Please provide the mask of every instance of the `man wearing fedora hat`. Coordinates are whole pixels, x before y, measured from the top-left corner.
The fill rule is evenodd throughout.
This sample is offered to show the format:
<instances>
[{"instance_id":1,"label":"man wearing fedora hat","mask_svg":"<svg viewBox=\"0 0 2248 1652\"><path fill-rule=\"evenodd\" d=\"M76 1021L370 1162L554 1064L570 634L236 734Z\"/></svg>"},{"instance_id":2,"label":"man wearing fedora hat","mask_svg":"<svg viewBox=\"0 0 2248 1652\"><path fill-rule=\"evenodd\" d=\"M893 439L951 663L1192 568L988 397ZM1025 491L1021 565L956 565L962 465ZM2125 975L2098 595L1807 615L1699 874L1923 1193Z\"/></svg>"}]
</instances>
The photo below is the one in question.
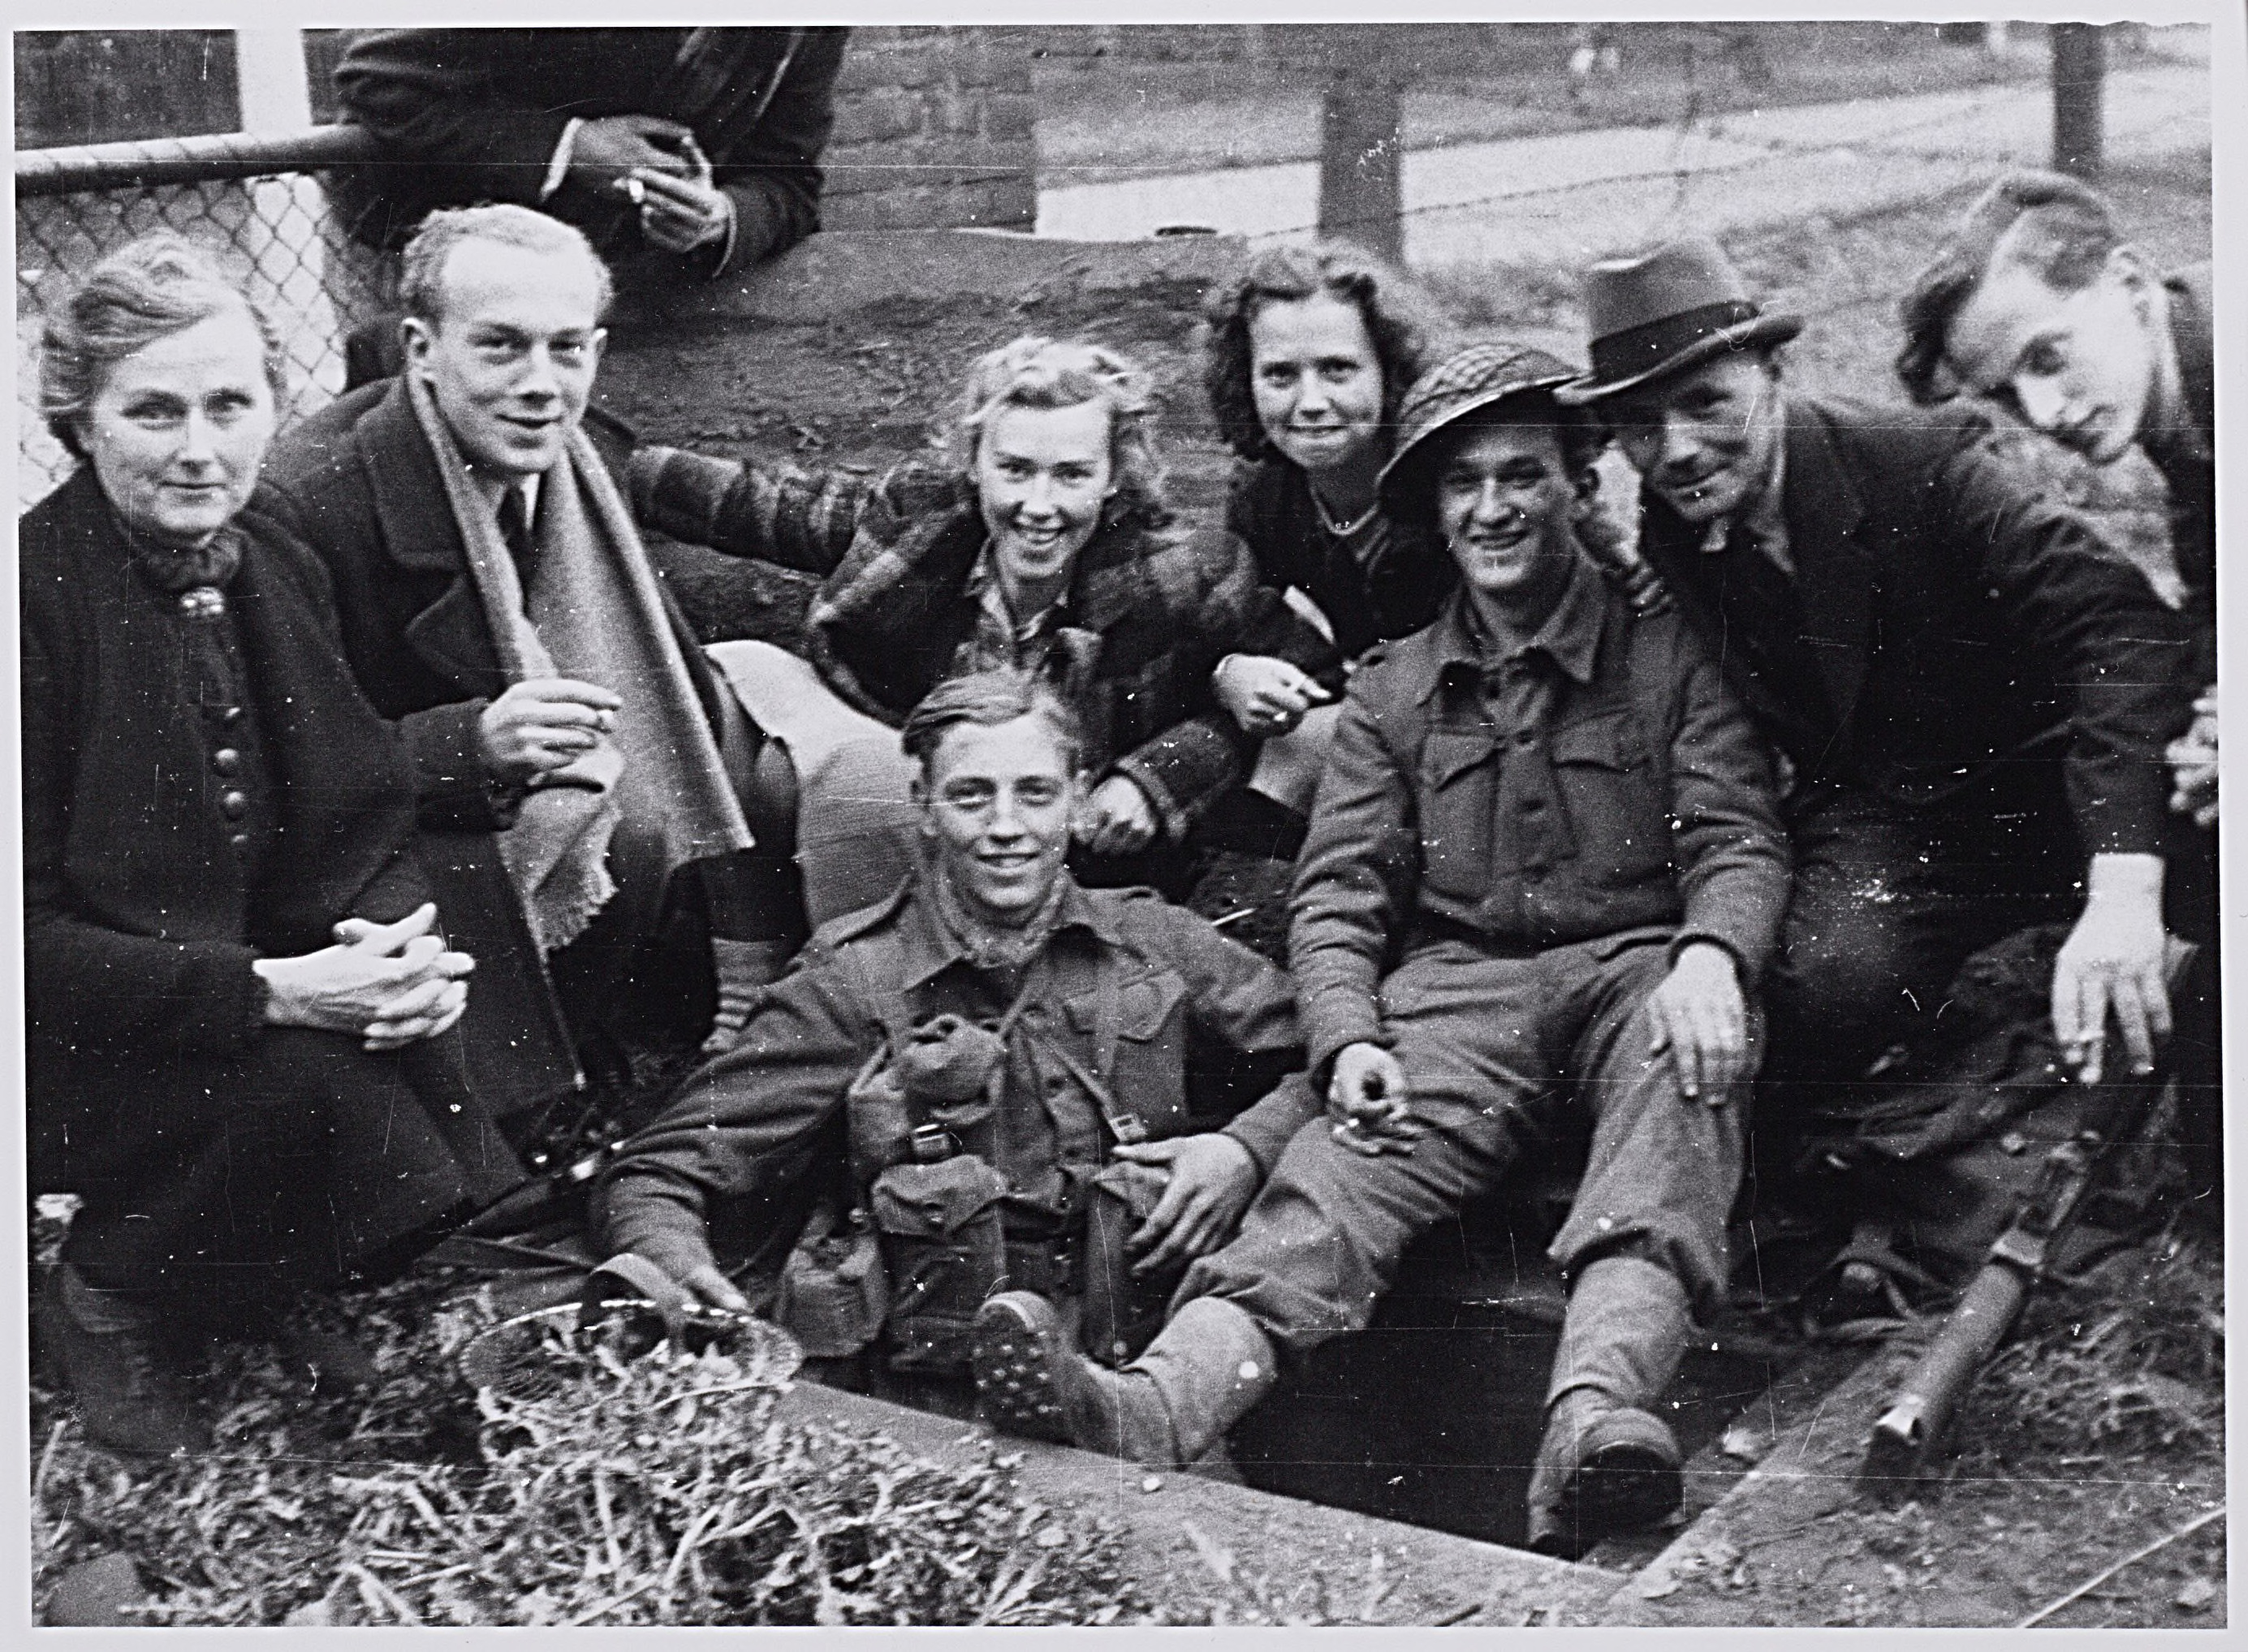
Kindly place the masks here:
<instances>
[{"instance_id":1,"label":"man wearing fedora hat","mask_svg":"<svg viewBox=\"0 0 2248 1652\"><path fill-rule=\"evenodd\" d=\"M1775 1071L1847 1085L1884 1050L1931 1026L1962 961L2004 935L2038 921L2073 921L2051 987L2055 1037L2083 1080L2098 1080L2111 1013L2133 1068L2148 1071L2170 1016L2162 974L2163 745L2187 721L2186 651L2178 627L2138 572L2105 555L2087 523L2007 470L1981 416L1876 407L1795 394L1784 386L1774 352L1801 329L1800 317L1763 312L1716 243L1695 237L1593 264L1585 281L1593 368L1559 397L1601 413L1642 481L1641 549L1713 646L1756 719L1793 771L1785 808L1799 870L1770 992Z\"/></svg>"},{"instance_id":2,"label":"man wearing fedora hat","mask_svg":"<svg viewBox=\"0 0 2248 1652\"><path fill-rule=\"evenodd\" d=\"M1744 1118L1737 1093L1758 1052L1752 995L1788 897L1788 860L1761 744L1712 659L1674 612L1640 613L1593 553L1598 423L1553 401L1572 369L1533 348L1481 343L1428 372L1402 403L1397 450L1380 483L1385 509L1450 547L1462 580L1432 626L1366 655L1339 719L1292 895L1291 957L1314 1083L1326 1086L1329 1117L1298 1129L1232 1243L1196 1262L1178 1289L1170 1321L1140 1359L1117 1372L1077 1356L1031 1298L997 1295L978 1317L978 1376L999 1425L1155 1463L1193 1462L1273 1386L1277 1363L1367 1324L1410 1242L1505 1176L1566 1108L1592 1121L1590 1161L1551 1252L1573 1283L1529 1501L1532 1544L1573 1556L1605 1533L1659 1520L1680 1502L1679 1445L1653 1409L1676 1371L1692 1322L1717 1306L1728 1278L1725 1222L1742 1171Z\"/></svg>"}]
</instances>

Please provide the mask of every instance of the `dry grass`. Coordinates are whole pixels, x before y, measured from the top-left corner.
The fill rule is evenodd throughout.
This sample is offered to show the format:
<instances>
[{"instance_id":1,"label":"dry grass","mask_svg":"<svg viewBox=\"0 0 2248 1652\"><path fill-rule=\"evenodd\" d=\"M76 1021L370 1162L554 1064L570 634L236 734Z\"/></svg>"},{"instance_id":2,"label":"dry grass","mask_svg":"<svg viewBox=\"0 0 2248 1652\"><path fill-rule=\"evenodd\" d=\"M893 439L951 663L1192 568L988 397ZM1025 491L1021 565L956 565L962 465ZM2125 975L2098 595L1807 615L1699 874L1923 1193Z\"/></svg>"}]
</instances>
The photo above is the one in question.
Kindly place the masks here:
<instances>
[{"instance_id":1,"label":"dry grass","mask_svg":"<svg viewBox=\"0 0 2248 1652\"><path fill-rule=\"evenodd\" d=\"M264 1350L241 1347L222 1355L205 1384L219 1407L216 1450L202 1459L133 1468L86 1444L74 1421L35 1394L35 1594L43 1616L57 1580L76 1563L108 1553L132 1556L151 1595L131 1616L152 1625L1049 1624L1141 1621L1148 1611L1120 1572L1114 1530L1025 1498L1003 1457L953 1468L915 1457L886 1438L815 1422L777 1422L773 1408L794 1356L777 1331L700 1357L660 1349L627 1360L611 1334L546 1328L517 1354L511 1379L471 1390L450 1357L475 1316L435 1312L444 1280L422 1279L356 1301L350 1317L382 1365L384 1381L362 1397L307 1395Z\"/></svg>"},{"instance_id":2,"label":"dry grass","mask_svg":"<svg viewBox=\"0 0 2248 1652\"><path fill-rule=\"evenodd\" d=\"M2173 1237L2114 1257L2081 1282L2058 1285L2032 1299L2019 1332L1977 1381L1956 1431L1974 1455L2099 1453L2105 1458L2172 1448L2222 1452L2224 1416L2224 1323L2223 1259L2213 1242Z\"/></svg>"}]
</instances>

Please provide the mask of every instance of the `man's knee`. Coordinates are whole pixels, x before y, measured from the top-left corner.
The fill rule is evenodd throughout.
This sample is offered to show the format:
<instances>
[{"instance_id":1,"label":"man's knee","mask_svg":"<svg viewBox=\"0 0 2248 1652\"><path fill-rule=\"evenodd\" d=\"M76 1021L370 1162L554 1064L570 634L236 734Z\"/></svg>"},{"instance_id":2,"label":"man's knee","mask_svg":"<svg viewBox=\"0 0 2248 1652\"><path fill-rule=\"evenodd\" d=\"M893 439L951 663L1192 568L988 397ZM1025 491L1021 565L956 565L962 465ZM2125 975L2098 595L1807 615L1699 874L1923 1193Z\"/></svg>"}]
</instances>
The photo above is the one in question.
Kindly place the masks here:
<instances>
[{"instance_id":1,"label":"man's knee","mask_svg":"<svg viewBox=\"0 0 2248 1652\"><path fill-rule=\"evenodd\" d=\"M1391 1283L1406 1247L1458 1201L1428 1187L1407 1154L1364 1157L1334 1141L1326 1118L1307 1123L1291 1141L1229 1244L1191 1264L1175 1299L1178 1304L1203 1295L1226 1298L1253 1314L1278 1342L1300 1353L1334 1335L1363 1328ZM1414 1154L1442 1151L1433 1137L1415 1142Z\"/></svg>"},{"instance_id":2,"label":"man's knee","mask_svg":"<svg viewBox=\"0 0 2248 1652\"><path fill-rule=\"evenodd\" d=\"M1850 1042L1911 1010L1910 995L1920 989L1913 951L1903 925L1885 911L1881 890L1864 890L1845 899L1804 901L1801 893L1787 920L1781 951L1767 984L1768 1005L1775 1020L1798 1038L1807 1034Z\"/></svg>"}]
</instances>

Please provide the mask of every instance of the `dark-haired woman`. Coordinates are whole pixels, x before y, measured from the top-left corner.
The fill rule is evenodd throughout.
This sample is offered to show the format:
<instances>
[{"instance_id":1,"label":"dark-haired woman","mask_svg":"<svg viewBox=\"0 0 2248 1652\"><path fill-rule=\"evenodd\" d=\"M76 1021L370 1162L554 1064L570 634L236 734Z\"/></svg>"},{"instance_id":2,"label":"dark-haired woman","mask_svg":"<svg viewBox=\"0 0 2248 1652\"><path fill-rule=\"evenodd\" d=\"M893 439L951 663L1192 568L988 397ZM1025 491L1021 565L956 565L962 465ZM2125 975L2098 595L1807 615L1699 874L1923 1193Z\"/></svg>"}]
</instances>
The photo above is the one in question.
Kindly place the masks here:
<instances>
[{"instance_id":1,"label":"dark-haired woman","mask_svg":"<svg viewBox=\"0 0 2248 1652\"><path fill-rule=\"evenodd\" d=\"M1377 641L1408 634L1430 621L1456 579L1450 559L1384 514L1375 483L1388 458L1395 406L1444 331L1436 305L1404 277L1347 243L1274 247L1258 255L1237 279L1214 294L1206 311L1203 359L1205 387L1221 435L1239 456L1227 508L1226 527L1251 547L1264 582L1276 590L1295 589L1317 609L1343 656L1354 659ZM1214 688L1244 728L1268 739L1255 785L1298 812L1307 807L1332 715L1327 696L1286 660L1241 654L1222 661Z\"/></svg>"}]
</instances>

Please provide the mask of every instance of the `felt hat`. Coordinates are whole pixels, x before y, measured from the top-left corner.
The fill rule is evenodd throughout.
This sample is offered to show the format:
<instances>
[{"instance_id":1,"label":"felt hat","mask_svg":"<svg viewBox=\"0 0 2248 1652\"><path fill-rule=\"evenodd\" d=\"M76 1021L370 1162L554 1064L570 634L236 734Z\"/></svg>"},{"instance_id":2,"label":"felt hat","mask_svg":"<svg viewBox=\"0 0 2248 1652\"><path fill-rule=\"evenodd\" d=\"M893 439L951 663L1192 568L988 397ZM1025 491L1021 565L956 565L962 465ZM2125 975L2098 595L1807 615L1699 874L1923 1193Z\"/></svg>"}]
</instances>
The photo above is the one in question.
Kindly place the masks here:
<instances>
[{"instance_id":1,"label":"felt hat","mask_svg":"<svg viewBox=\"0 0 2248 1652\"><path fill-rule=\"evenodd\" d=\"M1384 507L1394 511L1409 497L1429 456L1430 440L1440 431L1469 415L1517 395L1539 391L1549 392L1580 377L1578 368L1532 346L1504 341L1486 341L1460 348L1424 372L1408 391L1399 407L1394 451L1378 482Z\"/></svg>"},{"instance_id":2,"label":"felt hat","mask_svg":"<svg viewBox=\"0 0 2248 1652\"><path fill-rule=\"evenodd\" d=\"M1587 272L1583 293L1590 335L1591 371L1556 394L1565 404L1580 406L1696 367L1732 350L1775 346L1798 335L1803 324L1799 315L1764 312L1751 298L1740 274L1713 240L1696 236L1593 264Z\"/></svg>"}]
</instances>

